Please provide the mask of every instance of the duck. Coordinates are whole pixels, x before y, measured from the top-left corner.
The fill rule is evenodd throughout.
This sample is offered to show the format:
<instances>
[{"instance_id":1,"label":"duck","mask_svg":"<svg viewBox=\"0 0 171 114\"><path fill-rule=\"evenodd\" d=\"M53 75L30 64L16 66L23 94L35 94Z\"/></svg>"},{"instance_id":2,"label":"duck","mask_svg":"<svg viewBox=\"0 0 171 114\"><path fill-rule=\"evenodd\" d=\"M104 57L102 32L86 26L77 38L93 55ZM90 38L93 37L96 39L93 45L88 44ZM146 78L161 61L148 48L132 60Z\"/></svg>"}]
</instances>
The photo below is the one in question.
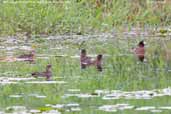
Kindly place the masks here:
<instances>
[{"instance_id":1,"label":"duck","mask_svg":"<svg viewBox=\"0 0 171 114\"><path fill-rule=\"evenodd\" d=\"M87 53L85 49L82 49L81 52L80 59L81 69L84 69L89 66L95 66L98 71L102 71L102 61L103 55L101 54L97 55L96 59L94 60L92 60L92 58L87 56Z\"/></svg>"},{"instance_id":2,"label":"duck","mask_svg":"<svg viewBox=\"0 0 171 114\"><path fill-rule=\"evenodd\" d=\"M89 58L87 55L87 51L84 49L81 50L80 59L81 69L85 69L86 67L91 65L93 63L90 56Z\"/></svg>"},{"instance_id":3,"label":"duck","mask_svg":"<svg viewBox=\"0 0 171 114\"><path fill-rule=\"evenodd\" d=\"M93 64L96 68L97 70L101 72L102 70L102 60L103 56L104 55L100 54L99 55L98 54L96 58L93 63Z\"/></svg>"},{"instance_id":4,"label":"duck","mask_svg":"<svg viewBox=\"0 0 171 114\"><path fill-rule=\"evenodd\" d=\"M32 76L36 78L39 77L45 77L47 81L51 80L52 75L52 71L51 70L52 66L53 65L49 64L46 66L46 70L43 72L35 72L31 73Z\"/></svg>"},{"instance_id":5,"label":"duck","mask_svg":"<svg viewBox=\"0 0 171 114\"><path fill-rule=\"evenodd\" d=\"M31 50L29 54L24 54L17 57L16 56L17 60L22 61L27 61L31 63L34 63L35 55L35 50Z\"/></svg>"},{"instance_id":6,"label":"duck","mask_svg":"<svg viewBox=\"0 0 171 114\"><path fill-rule=\"evenodd\" d=\"M144 62L145 56L145 45L144 41L140 41L137 46L137 47L133 49L134 53L137 57L139 61Z\"/></svg>"}]
</instances>

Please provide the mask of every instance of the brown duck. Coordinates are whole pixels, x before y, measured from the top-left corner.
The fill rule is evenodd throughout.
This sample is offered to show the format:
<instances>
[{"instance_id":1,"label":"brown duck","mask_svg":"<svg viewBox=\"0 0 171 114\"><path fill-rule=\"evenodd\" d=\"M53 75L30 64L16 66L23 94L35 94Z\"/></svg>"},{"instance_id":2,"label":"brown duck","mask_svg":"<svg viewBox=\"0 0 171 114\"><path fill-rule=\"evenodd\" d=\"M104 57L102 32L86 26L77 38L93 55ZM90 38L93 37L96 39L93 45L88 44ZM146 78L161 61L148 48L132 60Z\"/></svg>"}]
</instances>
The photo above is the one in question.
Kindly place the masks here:
<instances>
[{"instance_id":1,"label":"brown duck","mask_svg":"<svg viewBox=\"0 0 171 114\"><path fill-rule=\"evenodd\" d=\"M17 60L22 61L27 61L31 63L34 63L35 55L35 50L33 50L29 53L31 54L26 54L18 56L17 59Z\"/></svg>"},{"instance_id":2,"label":"brown duck","mask_svg":"<svg viewBox=\"0 0 171 114\"><path fill-rule=\"evenodd\" d=\"M42 72L34 72L33 71L32 76L37 77L45 77L47 79L45 80L50 80L52 76L52 72L51 69L52 65L50 64L49 63L46 67L46 71Z\"/></svg>"},{"instance_id":3,"label":"brown duck","mask_svg":"<svg viewBox=\"0 0 171 114\"><path fill-rule=\"evenodd\" d=\"M96 65L96 69L101 72L102 70L102 60L103 56L104 55L100 54L98 55L97 56L97 57L95 61L93 63L95 67Z\"/></svg>"},{"instance_id":4,"label":"brown duck","mask_svg":"<svg viewBox=\"0 0 171 114\"><path fill-rule=\"evenodd\" d=\"M144 62L145 56L145 45L144 41L140 41L136 48L134 50L135 55L136 55L139 60L139 61Z\"/></svg>"},{"instance_id":5,"label":"brown duck","mask_svg":"<svg viewBox=\"0 0 171 114\"><path fill-rule=\"evenodd\" d=\"M82 49L81 52L80 57L80 61L81 69L85 69L86 67L91 65L92 64L91 57L89 57L88 58L87 53L85 49Z\"/></svg>"},{"instance_id":6,"label":"brown duck","mask_svg":"<svg viewBox=\"0 0 171 114\"><path fill-rule=\"evenodd\" d=\"M23 61L27 61L31 63L34 63L35 55L35 51L33 50L29 53L31 54L27 54L21 55L17 57L9 56L5 57L1 57L0 60L0 62L10 62Z\"/></svg>"},{"instance_id":7,"label":"brown duck","mask_svg":"<svg viewBox=\"0 0 171 114\"><path fill-rule=\"evenodd\" d=\"M101 54L97 55L96 59L94 60L91 59L91 57L88 57L85 49L83 49L81 50L80 59L81 69L84 69L89 66L95 66L98 71L102 71L102 61L103 55Z\"/></svg>"}]
</instances>

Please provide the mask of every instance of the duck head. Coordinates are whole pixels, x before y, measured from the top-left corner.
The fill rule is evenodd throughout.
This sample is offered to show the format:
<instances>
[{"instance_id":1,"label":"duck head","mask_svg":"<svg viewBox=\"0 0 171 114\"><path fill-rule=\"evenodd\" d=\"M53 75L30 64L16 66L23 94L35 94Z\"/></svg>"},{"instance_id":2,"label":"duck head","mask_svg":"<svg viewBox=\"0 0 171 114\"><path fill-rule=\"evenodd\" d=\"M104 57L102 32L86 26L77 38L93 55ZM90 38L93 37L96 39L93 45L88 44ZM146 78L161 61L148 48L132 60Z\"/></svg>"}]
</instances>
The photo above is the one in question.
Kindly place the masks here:
<instances>
[{"instance_id":1,"label":"duck head","mask_svg":"<svg viewBox=\"0 0 171 114\"><path fill-rule=\"evenodd\" d=\"M81 52L81 57L86 57L87 53L85 49L82 49Z\"/></svg>"},{"instance_id":2,"label":"duck head","mask_svg":"<svg viewBox=\"0 0 171 114\"><path fill-rule=\"evenodd\" d=\"M144 41L140 41L138 45L140 47L144 47L145 45Z\"/></svg>"},{"instance_id":3,"label":"duck head","mask_svg":"<svg viewBox=\"0 0 171 114\"><path fill-rule=\"evenodd\" d=\"M103 57L103 56L104 55L100 54L98 55L97 56L97 61L101 61Z\"/></svg>"},{"instance_id":4,"label":"duck head","mask_svg":"<svg viewBox=\"0 0 171 114\"><path fill-rule=\"evenodd\" d=\"M52 66L53 65L49 64L46 66L46 71L50 71Z\"/></svg>"}]
</instances>

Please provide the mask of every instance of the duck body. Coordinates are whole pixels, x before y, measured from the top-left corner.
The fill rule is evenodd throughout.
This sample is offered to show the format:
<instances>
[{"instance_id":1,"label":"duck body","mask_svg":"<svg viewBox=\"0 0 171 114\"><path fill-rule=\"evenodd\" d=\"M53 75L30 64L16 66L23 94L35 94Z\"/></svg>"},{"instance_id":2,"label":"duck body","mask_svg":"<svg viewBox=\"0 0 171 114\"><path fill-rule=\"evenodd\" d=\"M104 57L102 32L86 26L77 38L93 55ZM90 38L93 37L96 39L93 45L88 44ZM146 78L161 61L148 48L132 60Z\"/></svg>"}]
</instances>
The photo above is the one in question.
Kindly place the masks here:
<instances>
[{"instance_id":1,"label":"duck body","mask_svg":"<svg viewBox=\"0 0 171 114\"><path fill-rule=\"evenodd\" d=\"M145 51L144 47L137 47L135 50L135 54L138 58L139 61L143 62L145 57Z\"/></svg>"},{"instance_id":2,"label":"duck body","mask_svg":"<svg viewBox=\"0 0 171 114\"><path fill-rule=\"evenodd\" d=\"M26 54L18 56L17 59L19 61L27 61L31 63L34 63L35 55L35 51L33 50L29 53L31 54Z\"/></svg>"},{"instance_id":3,"label":"duck body","mask_svg":"<svg viewBox=\"0 0 171 114\"><path fill-rule=\"evenodd\" d=\"M80 60L81 68L84 69L88 66L90 66L92 63L92 61L90 57L84 56L86 57L81 57Z\"/></svg>"},{"instance_id":4,"label":"duck body","mask_svg":"<svg viewBox=\"0 0 171 114\"><path fill-rule=\"evenodd\" d=\"M46 71L42 72L34 72L33 71L32 76L37 77L45 77L47 79L45 80L50 80L52 76L51 65L47 65L46 67Z\"/></svg>"},{"instance_id":5,"label":"duck body","mask_svg":"<svg viewBox=\"0 0 171 114\"><path fill-rule=\"evenodd\" d=\"M97 57L95 61L93 63L94 67L95 66L97 70L101 72L103 68L102 67L102 59L103 55L99 54L98 56L97 54Z\"/></svg>"},{"instance_id":6,"label":"duck body","mask_svg":"<svg viewBox=\"0 0 171 114\"><path fill-rule=\"evenodd\" d=\"M133 50L139 61L144 62L145 56L145 46L144 41L140 41L142 42L139 42L138 46Z\"/></svg>"},{"instance_id":7,"label":"duck body","mask_svg":"<svg viewBox=\"0 0 171 114\"><path fill-rule=\"evenodd\" d=\"M91 65L92 63L91 57L88 57L85 49L83 49L81 50L80 61L81 69L85 69L86 67Z\"/></svg>"}]
</instances>

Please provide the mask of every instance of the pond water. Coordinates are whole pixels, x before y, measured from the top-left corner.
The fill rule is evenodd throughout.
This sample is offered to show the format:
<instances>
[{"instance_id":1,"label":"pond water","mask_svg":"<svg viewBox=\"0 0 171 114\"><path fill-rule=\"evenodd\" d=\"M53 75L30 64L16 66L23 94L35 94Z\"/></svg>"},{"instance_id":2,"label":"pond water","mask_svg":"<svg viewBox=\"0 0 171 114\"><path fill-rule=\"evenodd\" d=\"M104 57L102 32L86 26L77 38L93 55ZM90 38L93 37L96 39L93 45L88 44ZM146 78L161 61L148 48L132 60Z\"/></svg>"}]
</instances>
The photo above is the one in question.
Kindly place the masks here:
<instances>
[{"instance_id":1,"label":"pond water","mask_svg":"<svg viewBox=\"0 0 171 114\"><path fill-rule=\"evenodd\" d=\"M163 114L171 112L171 87L170 78L171 72L170 61L171 55L168 54L167 61L162 53L163 49L171 50L171 38L170 33L164 36L161 33L151 34L146 30L142 31L137 29L130 31L124 31L121 33L106 33L87 35L89 34L81 35L66 35L43 37L39 36L26 42L20 38L8 37L0 37L0 89L1 87L0 96L0 114L8 113L21 114L64 114L62 113L71 114L101 114L116 113L120 114L123 113L130 114L137 113L141 114L150 113L154 114L159 113ZM83 47L88 50L88 55L94 59L100 53L104 54L103 68L103 72L98 72L94 67L90 67L84 70L80 69L79 57L80 51ZM147 62L145 63L138 62L135 56L130 51L141 40L146 40L146 49L147 51L146 56ZM45 71L46 64L52 64L52 80L46 82L44 77L38 78L31 77L31 73L37 71ZM32 49L36 51L35 63L31 63L23 60L19 61L13 60L18 56L24 54L29 54Z\"/></svg>"}]
</instances>

